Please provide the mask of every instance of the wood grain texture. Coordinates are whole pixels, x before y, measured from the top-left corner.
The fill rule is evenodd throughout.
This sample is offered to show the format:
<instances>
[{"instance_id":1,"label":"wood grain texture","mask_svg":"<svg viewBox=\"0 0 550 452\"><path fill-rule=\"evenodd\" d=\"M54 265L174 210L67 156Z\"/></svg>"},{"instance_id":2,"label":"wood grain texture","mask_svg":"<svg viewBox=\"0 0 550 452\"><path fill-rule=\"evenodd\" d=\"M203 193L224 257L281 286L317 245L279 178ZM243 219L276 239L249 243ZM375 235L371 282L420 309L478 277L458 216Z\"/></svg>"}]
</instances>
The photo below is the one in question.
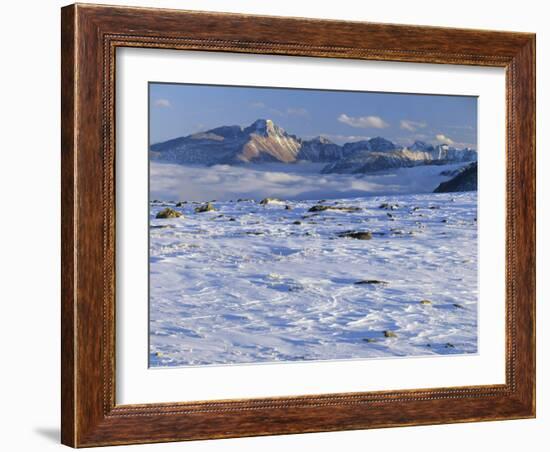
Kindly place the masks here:
<instances>
[{"instance_id":1,"label":"wood grain texture","mask_svg":"<svg viewBox=\"0 0 550 452\"><path fill-rule=\"evenodd\" d=\"M74 290L75 259L74 254L76 247L74 226L75 226L74 190L75 178L74 163L76 146L75 141L75 66L74 51L75 47L74 12L73 8L62 9L62 20L61 39L62 43L61 60L62 81L61 88L62 95L61 102L62 119L61 142L61 226L62 230L61 251L62 256L61 289L62 314L61 323L61 388L62 392L61 409L63 416L61 439L64 444L75 444L74 434L76 387L74 383L75 371L75 326L74 317L76 313Z\"/></svg>"},{"instance_id":2,"label":"wood grain texture","mask_svg":"<svg viewBox=\"0 0 550 452\"><path fill-rule=\"evenodd\" d=\"M75 447L354 429L533 417L535 413L535 41L533 34L241 15L76 4L62 9L62 443ZM120 406L115 404L115 194L115 68L117 47L141 47L413 62L506 67L507 142L506 295L506 384L502 385L221 401Z\"/></svg>"}]
</instances>

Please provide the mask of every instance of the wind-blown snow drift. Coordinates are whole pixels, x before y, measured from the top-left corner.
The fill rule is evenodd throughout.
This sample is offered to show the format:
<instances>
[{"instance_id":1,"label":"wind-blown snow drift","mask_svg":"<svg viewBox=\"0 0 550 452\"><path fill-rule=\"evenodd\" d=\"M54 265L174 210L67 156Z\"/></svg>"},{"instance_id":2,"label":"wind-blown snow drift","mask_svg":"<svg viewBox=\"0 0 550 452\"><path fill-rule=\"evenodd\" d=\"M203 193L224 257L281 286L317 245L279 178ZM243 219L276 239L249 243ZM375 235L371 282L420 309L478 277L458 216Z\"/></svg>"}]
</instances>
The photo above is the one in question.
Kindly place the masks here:
<instances>
[{"instance_id":1,"label":"wind-blown snow drift","mask_svg":"<svg viewBox=\"0 0 550 452\"><path fill-rule=\"evenodd\" d=\"M150 211L150 366L173 366L364 358L475 353L477 348L477 193L464 193L378 196L321 201L317 198L262 205L254 201L213 202L216 211L195 214L196 204L151 203ZM260 186L265 188L269 182L305 196L312 191L313 184L299 193L297 187L309 180L302 175L286 174L286 179L266 172ZM236 172L225 180L221 171L195 174L202 192L204 184L223 181L223 187L231 192L231 183L238 184ZM184 214L179 219L156 219L155 215L168 205ZM174 186L160 186L156 178L152 178L157 192L171 193L182 188L181 181L174 181ZM370 241L343 237L349 230L371 232ZM343 210L310 209L317 204L358 208ZM328 179L326 190L332 193L341 181ZM167 167L153 166L154 171L165 171ZM353 185L340 192L353 191Z\"/></svg>"}]
</instances>

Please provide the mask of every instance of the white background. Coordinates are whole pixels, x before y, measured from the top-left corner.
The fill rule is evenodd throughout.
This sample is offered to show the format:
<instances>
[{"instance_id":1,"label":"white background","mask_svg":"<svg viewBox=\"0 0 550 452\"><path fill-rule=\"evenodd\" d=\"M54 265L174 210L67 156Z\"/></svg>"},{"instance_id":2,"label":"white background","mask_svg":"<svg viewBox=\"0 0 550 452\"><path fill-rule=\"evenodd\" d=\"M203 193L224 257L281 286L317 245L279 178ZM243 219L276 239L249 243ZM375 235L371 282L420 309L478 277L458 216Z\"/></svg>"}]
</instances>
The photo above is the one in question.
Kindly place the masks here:
<instances>
[{"instance_id":1,"label":"white background","mask_svg":"<svg viewBox=\"0 0 550 452\"><path fill-rule=\"evenodd\" d=\"M503 69L459 66L353 61L259 55L235 55L133 48L117 50L117 137L117 345L117 403L123 404L224 399L454 386L504 384L504 340L505 294L504 290L505 212L505 78ZM479 241L479 268L478 353L473 355L337 361L159 369L147 369L148 331L148 217L143 214L143 203L148 191L148 155L146 151L148 118L148 98L147 85L149 80L213 84L285 86L316 88L468 95L478 95L478 149L480 154Z\"/></svg>"},{"instance_id":2,"label":"white background","mask_svg":"<svg viewBox=\"0 0 550 452\"><path fill-rule=\"evenodd\" d=\"M2 167L1 188L3 213L1 237L2 267L2 326L0 330L2 347L1 400L2 449L13 451L42 451L58 449L59 399L59 297L60 289L59 248L59 8L64 2L29 0L25 2L6 2L2 10L1 44L2 48L1 95ZM263 2L256 0L131 1L116 0L120 4L300 16L537 32L538 126L538 166L540 175L538 185L538 275L548 274L548 233L550 218L543 206L548 204L550 181L542 177L550 165L550 159L544 150L549 148L549 132L541 126L549 123L550 55L550 33L547 29L548 12L543 10L545 3L536 0L485 2L465 0L457 2L395 0L390 2L359 2L352 0L305 2L286 0ZM120 447L115 450L251 451L310 450L322 451L370 449L449 452L490 448L501 452L522 450L543 451L548 447L541 442L550 428L548 380L548 335L542 327L548 320L549 308L544 305L543 294L548 288L548 278L540 277L538 283L538 419L531 420L391 429L170 444Z\"/></svg>"}]
</instances>

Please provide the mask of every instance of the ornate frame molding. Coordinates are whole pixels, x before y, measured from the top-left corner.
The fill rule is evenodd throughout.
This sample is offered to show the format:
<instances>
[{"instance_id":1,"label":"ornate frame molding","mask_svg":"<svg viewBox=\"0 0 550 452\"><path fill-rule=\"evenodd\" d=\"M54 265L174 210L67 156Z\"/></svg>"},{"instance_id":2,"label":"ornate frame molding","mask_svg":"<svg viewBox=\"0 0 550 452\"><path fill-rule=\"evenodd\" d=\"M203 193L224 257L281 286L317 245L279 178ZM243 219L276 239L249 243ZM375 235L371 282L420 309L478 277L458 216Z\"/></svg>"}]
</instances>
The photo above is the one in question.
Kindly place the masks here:
<instances>
[{"instance_id":1,"label":"ornate frame molding","mask_svg":"<svg viewBox=\"0 0 550 452\"><path fill-rule=\"evenodd\" d=\"M535 410L535 36L528 34L256 16L84 5L77 4L62 8L62 357L62 442L73 447L367 428L534 417ZM273 398L122 406L115 403L115 287L115 68L117 47L135 47L270 54L506 67L507 145L506 284L506 383L501 385ZM307 26L308 34L300 33Z\"/></svg>"}]
</instances>

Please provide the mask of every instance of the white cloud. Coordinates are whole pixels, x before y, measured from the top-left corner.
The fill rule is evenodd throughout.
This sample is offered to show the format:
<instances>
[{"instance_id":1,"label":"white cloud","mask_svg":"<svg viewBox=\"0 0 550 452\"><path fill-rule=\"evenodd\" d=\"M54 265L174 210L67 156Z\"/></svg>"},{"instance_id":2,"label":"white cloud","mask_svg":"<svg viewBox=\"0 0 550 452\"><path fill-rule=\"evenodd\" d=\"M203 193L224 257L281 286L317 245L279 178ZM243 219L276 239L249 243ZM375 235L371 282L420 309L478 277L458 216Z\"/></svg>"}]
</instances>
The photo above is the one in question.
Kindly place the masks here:
<instances>
[{"instance_id":1,"label":"white cloud","mask_svg":"<svg viewBox=\"0 0 550 452\"><path fill-rule=\"evenodd\" d=\"M447 144L449 145L454 144L454 141L450 138L443 134L437 134L435 137L438 142L443 144Z\"/></svg>"},{"instance_id":2,"label":"white cloud","mask_svg":"<svg viewBox=\"0 0 550 452\"><path fill-rule=\"evenodd\" d=\"M160 99L155 100L154 104L156 107L165 108L170 108L171 106L170 100L162 98Z\"/></svg>"},{"instance_id":3,"label":"white cloud","mask_svg":"<svg viewBox=\"0 0 550 452\"><path fill-rule=\"evenodd\" d=\"M420 128L424 128L428 125L424 122L416 121L404 119L400 121L400 128L406 130L413 132Z\"/></svg>"},{"instance_id":4,"label":"white cloud","mask_svg":"<svg viewBox=\"0 0 550 452\"><path fill-rule=\"evenodd\" d=\"M373 128L380 129L385 128L389 126L383 119L378 116L370 116L352 117L343 113L338 117L338 121L346 124L352 127L361 128Z\"/></svg>"}]
</instances>

